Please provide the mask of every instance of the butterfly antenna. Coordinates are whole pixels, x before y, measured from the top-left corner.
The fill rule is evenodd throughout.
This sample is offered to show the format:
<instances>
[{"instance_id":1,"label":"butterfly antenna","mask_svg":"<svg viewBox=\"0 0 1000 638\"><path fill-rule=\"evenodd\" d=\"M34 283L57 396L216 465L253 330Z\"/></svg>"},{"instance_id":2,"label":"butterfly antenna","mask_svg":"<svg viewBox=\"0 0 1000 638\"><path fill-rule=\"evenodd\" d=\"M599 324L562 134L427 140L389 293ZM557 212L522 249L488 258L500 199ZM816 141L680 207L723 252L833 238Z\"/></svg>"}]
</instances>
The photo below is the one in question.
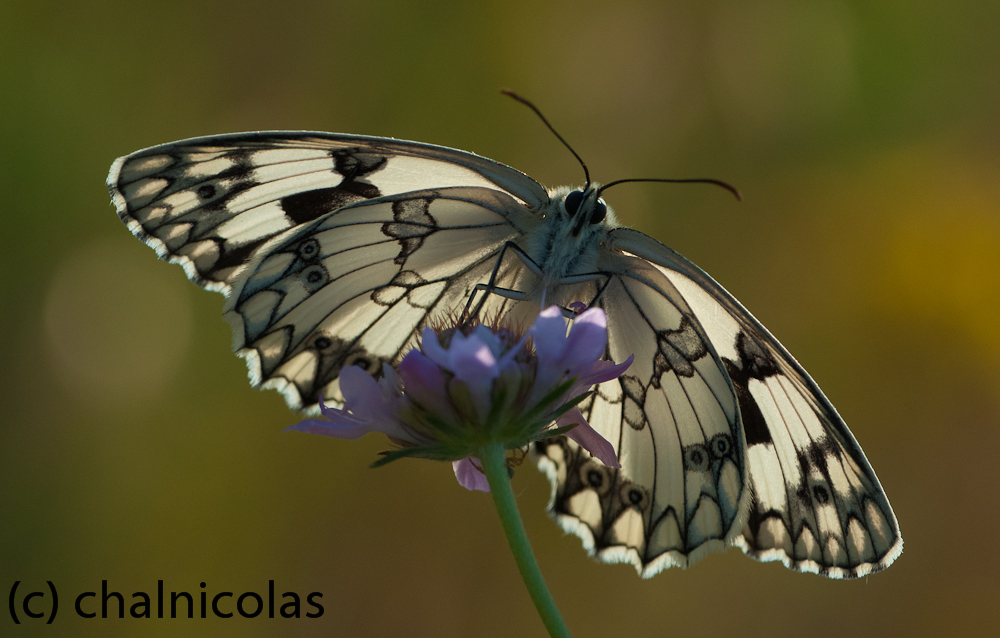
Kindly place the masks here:
<instances>
[{"instance_id":1,"label":"butterfly antenna","mask_svg":"<svg viewBox=\"0 0 1000 638\"><path fill-rule=\"evenodd\" d=\"M733 186L721 180L703 178L695 179L674 179L652 178L637 178L633 179L626 179L614 181L604 185L598 190L598 197L606 190L611 187L619 184L633 182L652 182L675 183L703 183L718 186L728 191L734 195L738 201L742 202L742 196L739 190Z\"/></svg>"},{"instance_id":2,"label":"butterfly antenna","mask_svg":"<svg viewBox=\"0 0 1000 638\"><path fill-rule=\"evenodd\" d=\"M583 168L585 175L586 184L583 190L587 191L591 182L588 168L583 160L579 155L554 128L535 105L525 98L512 91L504 88L501 93L508 96L530 108L559 140L574 156Z\"/></svg>"}]
</instances>

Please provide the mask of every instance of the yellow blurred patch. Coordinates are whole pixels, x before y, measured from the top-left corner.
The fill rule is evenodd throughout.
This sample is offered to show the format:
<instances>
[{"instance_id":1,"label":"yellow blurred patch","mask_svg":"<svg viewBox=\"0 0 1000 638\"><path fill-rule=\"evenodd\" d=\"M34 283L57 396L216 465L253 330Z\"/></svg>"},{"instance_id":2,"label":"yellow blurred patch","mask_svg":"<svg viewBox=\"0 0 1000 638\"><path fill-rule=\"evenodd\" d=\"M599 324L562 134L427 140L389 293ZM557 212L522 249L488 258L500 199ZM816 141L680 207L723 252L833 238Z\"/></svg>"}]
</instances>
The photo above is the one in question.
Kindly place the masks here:
<instances>
[{"instance_id":1,"label":"yellow blurred patch","mask_svg":"<svg viewBox=\"0 0 1000 638\"><path fill-rule=\"evenodd\" d=\"M127 236L91 242L66 255L49 283L44 313L45 332L55 372L64 387L85 402L105 406L125 406L138 404L156 395L179 369L189 344L192 330L188 287L177 267L157 262L151 250L129 244Z\"/></svg>"},{"instance_id":2,"label":"yellow blurred patch","mask_svg":"<svg viewBox=\"0 0 1000 638\"><path fill-rule=\"evenodd\" d=\"M884 244L879 247L879 259L872 288L875 307L909 323L926 324L972 340L976 348L992 359L1000 359L1000 200L1000 167L988 160L976 163L970 156L958 156L936 149L925 149L898 156L887 171L878 171L879 177L896 174L903 168L909 174L908 189L880 202L885 205Z\"/></svg>"}]
</instances>

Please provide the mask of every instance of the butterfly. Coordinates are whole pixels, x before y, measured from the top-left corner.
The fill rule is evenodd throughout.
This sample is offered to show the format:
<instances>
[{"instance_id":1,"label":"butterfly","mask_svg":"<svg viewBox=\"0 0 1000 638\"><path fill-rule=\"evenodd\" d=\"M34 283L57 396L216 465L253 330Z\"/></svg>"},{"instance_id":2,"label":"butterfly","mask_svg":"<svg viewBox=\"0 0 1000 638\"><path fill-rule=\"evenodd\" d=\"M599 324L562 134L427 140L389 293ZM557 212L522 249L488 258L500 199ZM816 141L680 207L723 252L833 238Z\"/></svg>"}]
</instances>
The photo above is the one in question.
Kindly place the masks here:
<instances>
[{"instance_id":1,"label":"butterfly","mask_svg":"<svg viewBox=\"0 0 1000 638\"><path fill-rule=\"evenodd\" d=\"M315 412L319 400L342 402L337 376L344 366L357 365L374 375L413 346L420 327L453 315L479 293L475 313L512 316L536 314L540 303L599 305L606 313L610 332L606 358L620 362L634 353L635 362L621 378L602 384L579 406L589 423L614 445L623 468L609 469L564 436L536 443L532 453L553 484L549 513L601 561L632 563L644 578L671 566L686 567L708 553L736 544L752 557L835 578L859 577L886 568L903 550L896 518L869 462L842 419L812 379L772 335L710 276L664 244L619 223L595 184L550 190L513 168L462 150L387 138L311 132L255 132L188 139L135 152L114 162L107 182L121 221L163 259L179 264L195 284L226 294L224 317L232 325L234 350L247 361L252 385L279 390L292 408Z\"/></svg>"}]
</instances>

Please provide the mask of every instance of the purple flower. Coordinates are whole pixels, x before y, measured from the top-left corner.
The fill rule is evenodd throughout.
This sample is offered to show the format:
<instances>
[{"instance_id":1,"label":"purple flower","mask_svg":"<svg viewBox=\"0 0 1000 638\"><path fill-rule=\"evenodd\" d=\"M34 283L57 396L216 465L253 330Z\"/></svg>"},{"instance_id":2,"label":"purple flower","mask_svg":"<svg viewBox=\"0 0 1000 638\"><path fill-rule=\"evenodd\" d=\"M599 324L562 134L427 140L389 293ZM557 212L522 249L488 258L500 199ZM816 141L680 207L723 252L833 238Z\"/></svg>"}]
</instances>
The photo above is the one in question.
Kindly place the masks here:
<instances>
[{"instance_id":1,"label":"purple flower","mask_svg":"<svg viewBox=\"0 0 1000 638\"><path fill-rule=\"evenodd\" d=\"M576 317L569 330L558 306L545 309L524 336L504 328L481 325L454 327L437 332L425 327L419 349L412 350L399 362L398 373L386 364L378 381L356 366L345 367L340 373L340 385L346 404L340 409L320 404L323 419L308 419L287 429L353 440L371 431L384 433L401 448L387 453L375 466L406 456L452 461L458 482L469 489L490 491L476 453L488 445L502 443L507 450L525 447L534 441L564 433L607 465L620 468L613 446L591 427L576 406L593 385L619 377L632 362L632 356L622 364L601 360L607 344L606 317L601 309L588 309Z\"/></svg>"}]
</instances>

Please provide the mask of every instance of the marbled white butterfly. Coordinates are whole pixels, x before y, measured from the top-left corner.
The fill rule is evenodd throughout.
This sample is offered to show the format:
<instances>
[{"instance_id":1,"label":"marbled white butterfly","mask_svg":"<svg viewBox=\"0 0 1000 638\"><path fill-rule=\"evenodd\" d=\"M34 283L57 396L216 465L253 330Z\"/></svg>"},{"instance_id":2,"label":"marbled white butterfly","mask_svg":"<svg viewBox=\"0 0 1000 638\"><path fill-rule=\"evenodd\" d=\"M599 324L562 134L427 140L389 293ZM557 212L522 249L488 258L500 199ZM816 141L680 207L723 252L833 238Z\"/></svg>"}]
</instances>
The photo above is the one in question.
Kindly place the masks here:
<instances>
[{"instance_id":1,"label":"marbled white butterfly","mask_svg":"<svg viewBox=\"0 0 1000 638\"><path fill-rule=\"evenodd\" d=\"M192 282L227 295L224 313L233 329L235 351L247 360L252 384L280 390L292 408L314 410L320 396L333 403L341 399L337 375L345 365L359 365L374 374L413 345L418 328L466 306L476 288L494 293L481 295L476 310L490 315L537 312L541 299L567 307L578 302L602 306L609 322L608 358L620 362L633 353L636 360L623 378L602 384L580 407L590 423L615 445L623 469L609 469L564 437L536 444L534 453L553 485L550 513L602 561L633 563L644 578L670 566L687 566L708 553L735 544L758 560L779 560L789 567L837 578L862 576L886 568L903 549L897 521L872 468L845 423L809 375L746 309L702 270L660 242L621 225L601 197L598 184L549 190L515 169L463 150L386 138L309 132L258 132L188 139L139 151L114 162L107 182L121 220L162 258L181 265Z\"/></svg>"}]
</instances>

